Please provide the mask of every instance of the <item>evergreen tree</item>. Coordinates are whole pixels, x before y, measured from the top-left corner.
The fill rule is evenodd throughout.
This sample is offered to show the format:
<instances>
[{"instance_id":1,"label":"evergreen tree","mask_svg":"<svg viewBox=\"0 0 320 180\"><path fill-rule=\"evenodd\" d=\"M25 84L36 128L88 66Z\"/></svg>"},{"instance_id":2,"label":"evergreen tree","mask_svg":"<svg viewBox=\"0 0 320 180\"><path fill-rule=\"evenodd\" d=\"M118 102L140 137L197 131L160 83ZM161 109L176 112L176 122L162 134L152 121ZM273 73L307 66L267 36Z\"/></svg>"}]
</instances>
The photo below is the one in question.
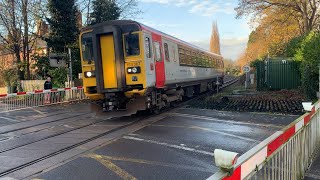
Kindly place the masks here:
<instances>
[{"instance_id":1,"label":"evergreen tree","mask_svg":"<svg viewBox=\"0 0 320 180\"><path fill-rule=\"evenodd\" d=\"M69 0L65 1L57 0L49 0L48 3L48 9L50 13L50 18L46 19L49 23L50 27L50 33L49 37L47 41L48 42L48 46L54 50L52 51L59 52L66 52L66 47L69 46L73 45L77 40L79 32L79 30L77 26L77 8L75 5L75 0Z\"/></svg>"},{"instance_id":2,"label":"evergreen tree","mask_svg":"<svg viewBox=\"0 0 320 180\"><path fill-rule=\"evenodd\" d=\"M121 14L121 10L117 4L115 0L94 0L92 3L93 8L93 12L90 14L91 20L91 25L99 23L106 21L114 20L119 19L119 18Z\"/></svg>"}]
</instances>

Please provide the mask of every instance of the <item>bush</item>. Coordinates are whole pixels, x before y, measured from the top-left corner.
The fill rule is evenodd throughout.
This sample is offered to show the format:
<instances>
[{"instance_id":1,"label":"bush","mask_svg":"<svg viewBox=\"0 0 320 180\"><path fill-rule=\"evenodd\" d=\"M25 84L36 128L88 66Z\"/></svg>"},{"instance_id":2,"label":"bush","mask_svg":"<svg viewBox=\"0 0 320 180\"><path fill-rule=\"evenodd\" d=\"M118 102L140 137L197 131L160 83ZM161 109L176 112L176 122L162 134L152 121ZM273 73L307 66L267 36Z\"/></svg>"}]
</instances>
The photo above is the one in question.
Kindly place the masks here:
<instances>
[{"instance_id":1,"label":"bush","mask_svg":"<svg viewBox=\"0 0 320 180\"><path fill-rule=\"evenodd\" d=\"M294 57L299 49L301 49L302 43L306 37L307 36L299 36L301 37L296 37L289 41L286 48L285 55L288 57Z\"/></svg>"},{"instance_id":2,"label":"bush","mask_svg":"<svg viewBox=\"0 0 320 180\"><path fill-rule=\"evenodd\" d=\"M60 88L65 87L65 82L67 81L67 77L68 71L66 68L61 67L59 68L55 68L51 70L49 70L48 75L52 77L52 83L54 88Z\"/></svg>"},{"instance_id":3,"label":"bush","mask_svg":"<svg viewBox=\"0 0 320 180\"><path fill-rule=\"evenodd\" d=\"M311 32L309 35L304 38L301 44L301 46L297 51L295 55L295 59L299 61L302 61L301 69L302 81L302 85L305 95L311 100L317 99L316 95L319 89L319 74L320 52L320 34L315 32Z\"/></svg>"},{"instance_id":4,"label":"bush","mask_svg":"<svg viewBox=\"0 0 320 180\"><path fill-rule=\"evenodd\" d=\"M17 70L14 68L10 68L12 69L7 69L2 72L2 75L6 86L15 86L17 85L18 77Z\"/></svg>"}]
</instances>

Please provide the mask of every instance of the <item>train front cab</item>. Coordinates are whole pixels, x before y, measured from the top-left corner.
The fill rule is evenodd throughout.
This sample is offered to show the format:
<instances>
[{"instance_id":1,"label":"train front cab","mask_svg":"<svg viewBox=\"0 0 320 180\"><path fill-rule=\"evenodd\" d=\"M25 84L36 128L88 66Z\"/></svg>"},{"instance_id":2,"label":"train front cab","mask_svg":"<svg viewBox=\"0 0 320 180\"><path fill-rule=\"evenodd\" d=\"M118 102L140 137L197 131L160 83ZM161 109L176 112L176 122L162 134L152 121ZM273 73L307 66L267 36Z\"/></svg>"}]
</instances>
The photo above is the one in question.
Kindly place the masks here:
<instances>
[{"instance_id":1,"label":"train front cab","mask_svg":"<svg viewBox=\"0 0 320 180\"><path fill-rule=\"evenodd\" d=\"M109 24L102 24L97 26L93 26L91 29L87 29L82 32L80 37L83 74L83 81L86 95L93 100L102 100L104 106L107 110L122 109L126 109L130 99L140 99L141 103L135 102L136 108L143 110L147 107L145 105L146 99L144 97L147 85L147 79L149 78L146 72L145 60L151 61L152 57L145 59L144 43L145 35L141 30L138 24L123 24L119 25Z\"/></svg>"}]
</instances>

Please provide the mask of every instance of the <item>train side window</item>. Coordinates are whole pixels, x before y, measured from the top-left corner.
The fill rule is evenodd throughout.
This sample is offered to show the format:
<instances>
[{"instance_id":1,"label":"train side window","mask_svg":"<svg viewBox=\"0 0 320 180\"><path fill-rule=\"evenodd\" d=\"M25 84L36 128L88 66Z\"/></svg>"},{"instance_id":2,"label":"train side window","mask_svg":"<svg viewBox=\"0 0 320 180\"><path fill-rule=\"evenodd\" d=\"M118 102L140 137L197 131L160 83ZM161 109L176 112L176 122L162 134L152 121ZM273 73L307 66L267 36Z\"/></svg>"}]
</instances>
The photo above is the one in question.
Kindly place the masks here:
<instances>
[{"instance_id":1,"label":"train side window","mask_svg":"<svg viewBox=\"0 0 320 180\"><path fill-rule=\"evenodd\" d=\"M186 64L186 57L185 50L181 47L179 47L179 52L180 64Z\"/></svg>"},{"instance_id":2,"label":"train side window","mask_svg":"<svg viewBox=\"0 0 320 180\"><path fill-rule=\"evenodd\" d=\"M145 46L146 56L147 58L151 58L152 56L151 46L150 39L151 38L147 37L145 39Z\"/></svg>"},{"instance_id":3,"label":"train side window","mask_svg":"<svg viewBox=\"0 0 320 180\"><path fill-rule=\"evenodd\" d=\"M192 59L190 50L188 50L190 49L186 50L186 64L188 65L192 65Z\"/></svg>"},{"instance_id":4,"label":"train side window","mask_svg":"<svg viewBox=\"0 0 320 180\"><path fill-rule=\"evenodd\" d=\"M170 62L168 61L170 61L169 48L167 43L164 43L164 47L165 57L166 61Z\"/></svg>"},{"instance_id":5,"label":"train side window","mask_svg":"<svg viewBox=\"0 0 320 180\"><path fill-rule=\"evenodd\" d=\"M210 66L212 69L214 66L213 60L209 57L208 56L209 60Z\"/></svg>"},{"instance_id":6,"label":"train side window","mask_svg":"<svg viewBox=\"0 0 320 180\"><path fill-rule=\"evenodd\" d=\"M214 67L216 67L216 63L215 59L211 57L212 65L212 67L216 68Z\"/></svg>"},{"instance_id":7,"label":"train side window","mask_svg":"<svg viewBox=\"0 0 320 180\"><path fill-rule=\"evenodd\" d=\"M159 42L154 42L155 56L156 61L158 61L158 62L162 61L161 55L161 51L160 44Z\"/></svg>"}]
</instances>

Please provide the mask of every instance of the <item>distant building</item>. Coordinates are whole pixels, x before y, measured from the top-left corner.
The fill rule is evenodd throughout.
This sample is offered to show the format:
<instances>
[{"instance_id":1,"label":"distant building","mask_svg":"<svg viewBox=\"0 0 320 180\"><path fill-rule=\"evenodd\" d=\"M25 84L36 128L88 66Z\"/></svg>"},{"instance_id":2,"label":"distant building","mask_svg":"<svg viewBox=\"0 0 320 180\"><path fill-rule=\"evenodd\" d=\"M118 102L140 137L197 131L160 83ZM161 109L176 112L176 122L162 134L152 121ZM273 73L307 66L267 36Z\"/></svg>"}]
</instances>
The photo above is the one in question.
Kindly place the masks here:
<instances>
[{"instance_id":1,"label":"distant building","mask_svg":"<svg viewBox=\"0 0 320 180\"><path fill-rule=\"evenodd\" d=\"M215 53L221 55L220 44L220 37L218 29L217 22L214 22L212 26L212 33L210 43L210 52Z\"/></svg>"},{"instance_id":2,"label":"distant building","mask_svg":"<svg viewBox=\"0 0 320 180\"><path fill-rule=\"evenodd\" d=\"M42 20L38 20L36 26L36 34L40 37L47 37L49 34L49 26L46 22Z\"/></svg>"},{"instance_id":3,"label":"distant building","mask_svg":"<svg viewBox=\"0 0 320 180\"><path fill-rule=\"evenodd\" d=\"M82 12L81 14L80 10L77 10L76 16L77 20L77 26L80 30L82 27Z\"/></svg>"}]
</instances>

